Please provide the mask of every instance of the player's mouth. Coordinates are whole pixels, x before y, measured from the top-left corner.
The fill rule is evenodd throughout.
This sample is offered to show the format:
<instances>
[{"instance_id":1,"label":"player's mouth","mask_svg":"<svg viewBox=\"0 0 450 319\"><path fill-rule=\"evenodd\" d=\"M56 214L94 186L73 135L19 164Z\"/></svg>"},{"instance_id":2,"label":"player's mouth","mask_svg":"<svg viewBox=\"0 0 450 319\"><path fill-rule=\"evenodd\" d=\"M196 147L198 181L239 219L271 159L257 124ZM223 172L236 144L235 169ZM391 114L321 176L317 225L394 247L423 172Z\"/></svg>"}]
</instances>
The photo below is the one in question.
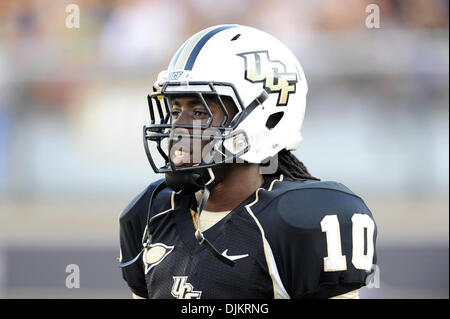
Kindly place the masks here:
<instances>
[{"instance_id":1,"label":"player's mouth","mask_svg":"<svg viewBox=\"0 0 450 319\"><path fill-rule=\"evenodd\" d=\"M191 158L192 156L192 154L185 151L180 148L174 151L171 158L173 163L175 166L176 167L180 167L180 166L192 164Z\"/></svg>"},{"instance_id":2,"label":"player's mouth","mask_svg":"<svg viewBox=\"0 0 450 319\"><path fill-rule=\"evenodd\" d=\"M197 141L197 142L191 139L182 139L175 142L170 149L170 158L172 163L174 167L189 166L195 166L201 163L203 159L202 157L204 142Z\"/></svg>"}]
</instances>

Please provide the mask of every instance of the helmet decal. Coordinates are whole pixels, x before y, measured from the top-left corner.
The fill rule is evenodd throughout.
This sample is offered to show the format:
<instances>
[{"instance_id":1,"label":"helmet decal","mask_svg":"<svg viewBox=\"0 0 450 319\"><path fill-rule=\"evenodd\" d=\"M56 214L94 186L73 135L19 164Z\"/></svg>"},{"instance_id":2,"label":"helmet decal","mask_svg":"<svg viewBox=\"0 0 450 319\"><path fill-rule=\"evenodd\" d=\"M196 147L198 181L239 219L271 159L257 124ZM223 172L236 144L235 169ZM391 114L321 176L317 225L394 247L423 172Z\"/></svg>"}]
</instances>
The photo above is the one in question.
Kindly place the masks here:
<instances>
[{"instance_id":1,"label":"helmet decal","mask_svg":"<svg viewBox=\"0 0 450 319\"><path fill-rule=\"evenodd\" d=\"M241 53L237 55L245 59L245 79L253 83L263 82L264 86L262 87L269 89L269 93L279 93L278 97L277 106L286 106L289 98L289 94L296 92L297 76L297 72L286 72L286 68L285 64L278 60L271 60L267 50L257 51Z\"/></svg>"}]
</instances>

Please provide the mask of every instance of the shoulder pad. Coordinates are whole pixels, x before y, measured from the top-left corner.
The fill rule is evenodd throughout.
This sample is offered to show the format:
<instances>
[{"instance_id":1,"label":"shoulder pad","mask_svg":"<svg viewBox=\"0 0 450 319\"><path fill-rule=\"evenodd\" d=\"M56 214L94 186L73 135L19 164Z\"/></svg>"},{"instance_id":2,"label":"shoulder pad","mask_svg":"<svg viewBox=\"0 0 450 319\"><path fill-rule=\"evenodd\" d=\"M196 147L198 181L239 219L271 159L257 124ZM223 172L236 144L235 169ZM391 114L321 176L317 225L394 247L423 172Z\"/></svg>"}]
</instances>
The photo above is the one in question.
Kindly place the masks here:
<instances>
[{"instance_id":1,"label":"shoulder pad","mask_svg":"<svg viewBox=\"0 0 450 319\"><path fill-rule=\"evenodd\" d=\"M286 192L296 190L313 189L336 190L356 196L353 192L344 185L340 183L333 181L318 181L312 180L298 181L288 180L276 181L273 187L272 192L276 195L278 195Z\"/></svg>"},{"instance_id":2,"label":"shoulder pad","mask_svg":"<svg viewBox=\"0 0 450 319\"><path fill-rule=\"evenodd\" d=\"M372 215L362 199L351 191L344 185L336 182L321 182L315 181L307 184L306 183L281 194L276 202L276 208L284 222L296 228L308 229L317 227L324 216L329 215L337 215L342 222L350 222L351 218L355 213Z\"/></svg>"},{"instance_id":3,"label":"shoulder pad","mask_svg":"<svg viewBox=\"0 0 450 319\"><path fill-rule=\"evenodd\" d=\"M270 214L274 213L282 220L289 225L297 228L299 227L303 229L320 226L320 220L326 215L337 215L343 217L350 218L354 213L367 214L372 215L362 199L342 184L334 181L298 181L286 180L281 182L276 181L270 191L260 192L260 197L258 202L252 208L256 214ZM270 220L277 219L273 215Z\"/></svg>"},{"instance_id":4,"label":"shoulder pad","mask_svg":"<svg viewBox=\"0 0 450 319\"><path fill-rule=\"evenodd\" d=\"M353 262L353 216L368 215L373 222L373 217L363 200L342 184L334 182L306 181L285 181L275 183L270 191L261 192L259 197L263 199L259 205L255 204L255 214L259 213L258 219L264 229L264 233L272 250L280 276L288 294L294 298L326 298L359 288L366 282L367 273L366 268L356 268ZM340 239L341 255L345 257L345 268L325 270L325 260L328 256L328 235L324 226L338 227L338 235ZM373 238L374 248L377 230L374 223ZM376 264L376 254L374 253L372 261Z\"/></svg>"}]
</instances>

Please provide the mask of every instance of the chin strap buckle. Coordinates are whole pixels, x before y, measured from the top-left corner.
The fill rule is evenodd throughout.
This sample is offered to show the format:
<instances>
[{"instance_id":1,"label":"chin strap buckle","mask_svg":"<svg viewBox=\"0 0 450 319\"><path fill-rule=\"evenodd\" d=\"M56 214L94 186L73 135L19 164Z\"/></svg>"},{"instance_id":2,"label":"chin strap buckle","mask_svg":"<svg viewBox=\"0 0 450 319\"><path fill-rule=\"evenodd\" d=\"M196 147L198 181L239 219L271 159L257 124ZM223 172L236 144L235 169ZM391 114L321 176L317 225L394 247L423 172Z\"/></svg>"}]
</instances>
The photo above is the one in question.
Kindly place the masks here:
<instances>
[{"instance_id":1,"label":"chin strap buckle","mask_svg":"<svg viewBox=\"0 0 450 319\"><path fill-rule=\"evenodd\" d=\"M205 238L202 232L198 229L195 232L195 236L200 245L204 244Z\"/></svg>"}]
</instances>

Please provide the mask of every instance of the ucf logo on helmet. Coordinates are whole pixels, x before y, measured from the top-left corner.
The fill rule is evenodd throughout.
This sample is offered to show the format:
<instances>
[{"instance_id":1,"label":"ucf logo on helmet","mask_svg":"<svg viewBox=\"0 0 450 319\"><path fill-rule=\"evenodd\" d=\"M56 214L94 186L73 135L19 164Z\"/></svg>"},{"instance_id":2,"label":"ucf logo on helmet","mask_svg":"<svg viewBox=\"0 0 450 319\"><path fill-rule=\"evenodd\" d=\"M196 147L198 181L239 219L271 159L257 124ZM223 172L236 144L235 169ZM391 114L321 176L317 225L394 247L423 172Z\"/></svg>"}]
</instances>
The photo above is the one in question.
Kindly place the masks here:
<instances>
[{"instance_id":1,"label":"ucf logo on helmet","mask_svg":"<svg viewBox=\"0 0 450 319\"><path fill-rule=\"evenodd\" d=\"M288 104L289 93L296 93L297 76L297 72L286 72L286 66L281 61L275 60L270 60L270 58L267 50L263 51L256 51L237 54L239 56L245 59L245 79L253 83L262 82L264 83L264 88L268 88L271 93L279 93L278 96L277 106L284 106Z\"/></svg>"}]
</instances>

